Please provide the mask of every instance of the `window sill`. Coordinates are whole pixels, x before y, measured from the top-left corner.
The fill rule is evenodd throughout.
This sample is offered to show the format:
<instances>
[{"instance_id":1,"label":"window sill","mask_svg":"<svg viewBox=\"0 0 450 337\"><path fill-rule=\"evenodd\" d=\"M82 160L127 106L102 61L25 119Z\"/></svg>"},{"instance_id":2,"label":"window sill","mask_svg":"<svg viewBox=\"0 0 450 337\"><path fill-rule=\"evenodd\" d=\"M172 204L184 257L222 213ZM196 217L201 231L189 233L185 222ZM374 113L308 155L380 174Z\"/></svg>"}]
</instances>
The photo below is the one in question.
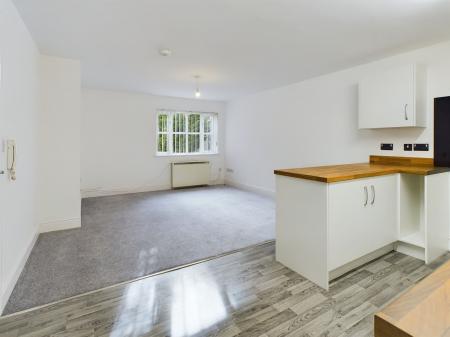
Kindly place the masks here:
<instances>
[{"instance_id":1,"label":"window sill","mask_svg":"<svg viewBox=\"0 0 450 337\"><path fill-rule=\"evenodd\" d=\"M155 157L195 157L214 156L218 156L219 154L219 152L214 152L210 153L195 153L177 154L156 154Z\"/></svg>"}]
</instances>

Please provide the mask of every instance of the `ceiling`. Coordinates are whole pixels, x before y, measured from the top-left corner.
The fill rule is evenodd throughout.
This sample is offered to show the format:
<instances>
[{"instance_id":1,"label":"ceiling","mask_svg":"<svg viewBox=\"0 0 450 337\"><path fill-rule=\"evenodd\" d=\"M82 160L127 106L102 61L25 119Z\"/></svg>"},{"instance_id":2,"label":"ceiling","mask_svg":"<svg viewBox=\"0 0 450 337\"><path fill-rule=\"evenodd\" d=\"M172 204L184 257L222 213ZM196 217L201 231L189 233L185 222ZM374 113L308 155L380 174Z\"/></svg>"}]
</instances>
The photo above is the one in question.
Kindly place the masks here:
<instances>
[{"instance_id":1,"label":"ceiling","mask_svg":"<svg viewBox=\"0 0 450 337\"><path fill-rule=\"evenodd\" d=\"M13 0L43 54L81 59L83 85L87 87L133 91L172 96L193 97L195 86L194 76L199 74L202 99L226 100L267 89L281 86L450 38L450 1L445 0L202 0ZM173 56L163 57L157 53L160 48L173 49Z\"/></svg>"}]
</instances>

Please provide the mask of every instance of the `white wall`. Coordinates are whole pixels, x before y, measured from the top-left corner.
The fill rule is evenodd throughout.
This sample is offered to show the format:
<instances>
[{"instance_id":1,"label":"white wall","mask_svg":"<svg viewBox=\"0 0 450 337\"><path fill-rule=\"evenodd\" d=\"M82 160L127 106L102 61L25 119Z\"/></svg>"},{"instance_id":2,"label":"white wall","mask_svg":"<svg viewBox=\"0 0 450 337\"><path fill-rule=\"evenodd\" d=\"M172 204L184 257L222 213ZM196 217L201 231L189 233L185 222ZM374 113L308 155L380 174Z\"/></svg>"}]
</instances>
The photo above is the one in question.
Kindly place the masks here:
<instances>
[{"instance_id":1,"label":"white wall","mask_svg":"<svg viewBox=\"0 0 450 337\"><path fill-rule=\"evenodd\" d=\"M211 183L223 183L224 149L224 103L202 100L174 98L124 92L83 89L82 94L81 143L81 184L82 196L86 197L104 195L165 189L170 188L170 162L184 160L209 160L212 166ZM157 110L162 108L210 112L219 112L219 155L177 157L156 157L156 128L155 123Z\"/></svg>"},{"instance_id":2,"label":"white wall","mask_svg":"<svg viewBox=\"0 0 450 337\"><path fill-rule=\"evenodd\" d=\"M17 147L17 178L15 182L9 181L6 175L0 175L0 314L15 285L39 232L39 224L44 231L67 228L80 224L80 105L81 101L80 66L78 61L41 56L36 46L14 6L10 0L0 0L0 56L2 72L2 79L0 89L0 140L15 139ZM4 147L0 146L0 170L4 170L6 163Z\"/></svg>"},{"instance_id":3,"label":"white wall","mask_svg":"<svg viewBox=\"0 0 450 337\"><path fill-rule=\"evenodd\" d=\"M272 193L274 189L273 169L328 164L359 162L367 162L369 154L376 154L433 157L433 97L450 95L450 42L447 42L357 67L276 89L245 97L228 103L226 114L226 165L228 169L226 179L228 183ZM428 69L428 110L429 124L428 128L372 130L357 130L357 81L369 74L405 63L414 63L425 64ZM430 152L403 152L403 144L407 143L424 142L431 144ZM389 152L379 150L380 142L394 142L395 151Z\"/></svg>"},{"instance_id":4,"label":"white wall","mask_svg":"<svg viewBox=\"0 0 450 337\"><path fill-rule=\"evenodd\" d=\"M2 66L2 81L0 91L0 139L10 138L16 140L17 150L17 181L13 182L8 181L5 175L0 175L0 313L20 273L37 234L36 216L38 140L39 86L39 53L24 24L10 0L0 0L0 55ZM1 152L0 164L4 170L4 152Z\"/></svg>"},{"instance_id":5,"label":"white wall","mask_svg":"<svg viewBox=\"0 0 450 337\"><path fill-rule=\"evenodd\" d=\"M79 61L45 56L41 56L41 87L42 109L39 121L40 133L39 167L40 171L39 180L39 207L38 220L41 232L79 227L81 223L80 170L80 125L81 103L81 74Z\"/></svg>"}]
</instances>

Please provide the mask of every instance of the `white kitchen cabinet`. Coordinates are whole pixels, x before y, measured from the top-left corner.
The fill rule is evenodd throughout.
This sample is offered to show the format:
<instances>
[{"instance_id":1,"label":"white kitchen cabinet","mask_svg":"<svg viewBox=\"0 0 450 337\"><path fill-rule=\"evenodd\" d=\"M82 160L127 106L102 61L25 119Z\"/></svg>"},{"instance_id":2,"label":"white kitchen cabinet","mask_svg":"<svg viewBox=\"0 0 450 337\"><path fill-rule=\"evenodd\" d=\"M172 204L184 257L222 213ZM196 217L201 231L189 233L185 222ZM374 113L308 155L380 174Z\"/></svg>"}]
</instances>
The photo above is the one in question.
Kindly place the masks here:
<instances>
[{"instance_id":1,"label":"white kitchen cabinet","mask_svg":"<svg viewBox=\"0 0 450 337\"><path fill-rule=\"evenodd\" d=\"M298 169L276 170L276 260L308 279L327 290L331 280L394 250L423 260L428 264L448 251L448 244L450 217L450 173L445 169L436 169L425 174L417 173L390 173L379 176L375 174L368 178L354 179L354 170L362 165L357 164L346 167L346 165ZM348 180L340 180L343 176Z\"/></svg>"},{"instance_id":2,"label":"white kitchen cabinet","mask_svg":"<svg viewBox=\"0 0 450 337\"><path fill-rule=\"evenodd\" d=\"M389 244L395 242L397 238L397 224L398 200L397 196L398 174L386 176L354 180L330 184L328 191L329 237L329 256L328 269L333 270Z\"/></svg>"},{"instance_id":3,"label":"white kitchen cabinet","mask_svg":"<svg viewBox=\"0 0 450 337\"><path fill-rule=\"evenodd\" d=\"M322 287L328 289L329 280L328 263L327 218L328 220L327 205L328 184L314 181L281 176L276 176L276 260Z\"/></svg>"},{"instance_id":4,"label":"white kitchen cabinet","mask_svg":"<svg viewBox=\"0 0 450 337\"><path fill-rule=\"evenodd\" d=\"M398 202L398 174L332 183L327 183L276 175L276 200L277 204L276 215L276 260L327 290L330 280L356 267L353 263L363 264L393 249L393 243L397 240ZM373 255L374 251L380 251L377 256Z\"/></svg>"},{"instance_id":5,"label":"white kitchen cabinet","mask_svg":"<svg viewBox=\"0 0 450 337\"><path fill-rule=\"evenodd\" d=\"M426 100L426 71L425 67L417 65L405 65L382 72L377 73L361 80L358 87L359 93L358 101L359 103L359 129L383 128L404 127L427 127Z\"/></svg>"}]
</instances>

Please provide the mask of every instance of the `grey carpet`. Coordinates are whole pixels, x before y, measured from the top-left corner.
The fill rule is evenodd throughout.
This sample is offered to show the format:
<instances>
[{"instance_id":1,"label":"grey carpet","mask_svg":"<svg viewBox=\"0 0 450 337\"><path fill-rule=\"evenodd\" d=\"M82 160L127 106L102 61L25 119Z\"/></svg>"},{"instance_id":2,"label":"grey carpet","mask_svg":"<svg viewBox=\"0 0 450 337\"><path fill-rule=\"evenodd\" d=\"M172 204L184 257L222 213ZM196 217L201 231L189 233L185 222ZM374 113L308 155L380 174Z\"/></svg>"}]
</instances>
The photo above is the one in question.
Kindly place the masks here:
<instances>
[{"instance_id":1,"label":"grey carpet","mask_svg":"<svg viewBox=\"0 0 450 337\"><path fill-rule=\"evenodd\" d=\"M275 213L273 200L259 195L229 187L220 186L171 191L143 193L83 199L82 204L82 228L80 229L41 234L33 250L5 309L3 314L8 314L51 302L128 280L272 239L275 237Z\"/></svg>"}]
</instances>

